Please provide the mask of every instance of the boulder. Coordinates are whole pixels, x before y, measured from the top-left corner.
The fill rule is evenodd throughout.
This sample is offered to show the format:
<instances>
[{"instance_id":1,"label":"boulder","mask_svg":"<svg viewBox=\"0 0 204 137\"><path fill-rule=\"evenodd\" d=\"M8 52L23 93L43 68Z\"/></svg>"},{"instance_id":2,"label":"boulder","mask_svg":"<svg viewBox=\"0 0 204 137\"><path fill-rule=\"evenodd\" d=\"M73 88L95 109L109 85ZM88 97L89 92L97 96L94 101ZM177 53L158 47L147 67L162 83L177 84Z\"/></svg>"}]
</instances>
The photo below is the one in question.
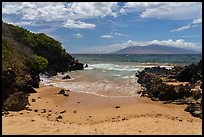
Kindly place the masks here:
<instances>
[{"instance_id":1,"label":"boulder","mask_svg":"<svg viewBox=\"0 0 204 137\"><path fill-rule=\"evenodd\" d=\"M39 74L34 74L33 73L32 78L33 79L31 85L35 88L39 88L40 78Z\"/></svg>"},{"instance_id":2,"label":"boulder","mask_svg":"<svg viewBox=\"0 0 204 137\"><path fill-rule=\"evenodd\" d=\"M185 108L185 111L189 112L193 115L192 116L198 117L202 119L202 104L200 103L193 103L189 105Z\"/></svg>"},{"instance_id":3,"label":"boulder","mask_svg":"<svg viewBox=\"0 0 204 137\"><path fill-rule=\"evenodd\" d=\"M62 79L70 79L72 78L68 75L64 76L66 77L62 77Z\"/></svg>"},{"instance_id":4,"label":"boulder","mask_svg":"<svg viewBox=\"0 0 204 137\"><path fill-rule=\"evenodd\" d=\"M21 92L15 92L15 93L10 95L6 100L7 101L4 101L3 107L5 110L14 111L19 111L25 109L27 104L29 103L28 101L28 97L25 93Z\"/></svg>"},{"instance_id":5,"label":"boulder","mask_svg":"<svg viewBox=\"0 0 204 137\"><path fill-rule=\"evenodd\" d=\"M59 91L58 94L65 94L65 89L64 91L63 89Z\"/></svg>"},{"instance_id":6,"label":"boulder","mask_svg":"<svg viewBox=\"0 0 204 137\"><path fill-rule=\"evenodd\" d=\"M61 114L66 112L66 110L65 110L64 110L59 113Z\"/></svg>"},{"instance_id":7,"label":"boulder","mask_svg":"<svg viewBox=\"0 0 204 137\"><path fill-rule=\"evenodd\" d=\"M200 111L194 111L193 113L192 111L192 116L197 117L203 118L202 117L202 112Z\"/></svg>"},{"instance_id":8,"label":"boulder","mask_svg":"<svg viewBox=\"0 0 204 137\"><path fill-rule=\"evenodd\" d=\"M184 110L191 113L195 111L202 109L201 108L200 104L192 103L193 104L189 104Z\"/></svg>"},{"instance_id":9,"label":"boulder","mask_svg":"<svg viewBox=\"0 0 204 137\"><path fill-rule=\"evenodd\" d=\"M55 119L62 119L62 116L60 115Z\"/></svg>"},{"instance_id":10,"label":"boulder","mask_svg":"<svg viewBox=\"0 0 204 137\"><path fill-rule=\"evenodd\" d=\"M77 63L73 63L75 64L73 65L75 70L83 70L83 68L84 68L82 63L76 62Z\"/></svg>"},{"instance_id":11,"label":"boulder","mask_svg":"<svg viewBox=\"0 0 204 137\"><path fill-rule=\"evenodd\" d=\"M70 96L68 94L64 94L64 96Z\"/></svg>"}]
</instances>

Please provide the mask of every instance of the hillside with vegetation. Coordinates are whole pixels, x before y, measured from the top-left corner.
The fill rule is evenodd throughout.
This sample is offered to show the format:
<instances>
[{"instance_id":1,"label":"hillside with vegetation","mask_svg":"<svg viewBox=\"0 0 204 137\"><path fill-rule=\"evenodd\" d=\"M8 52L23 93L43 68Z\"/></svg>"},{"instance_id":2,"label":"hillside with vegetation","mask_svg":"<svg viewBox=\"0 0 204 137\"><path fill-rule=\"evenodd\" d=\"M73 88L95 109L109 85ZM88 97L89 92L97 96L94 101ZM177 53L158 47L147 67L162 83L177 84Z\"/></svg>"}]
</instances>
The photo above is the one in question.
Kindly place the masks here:
<instances>
[{"instance_id":1,"label":"hillside with vegetation","mask_svg":"<svg viewBox=\"0 0 204 137\"><path fill-rule=\"evenodd\" d=\"M3 105L2 110L21 110L25 108L29 101L27 100L29 93L33 93L36 92L34 88L38 88L40 80L39 75L41 73L45 73L51 76L55 75L59 72L62 72L76 70L83 70L83 64L74 59L71 55L67 53L65 49L63 49L60 42L48 36L43 33L36 34L29 31L21 27L9 24L2 22L2 87Z\"/></svg>"}]
</instances>

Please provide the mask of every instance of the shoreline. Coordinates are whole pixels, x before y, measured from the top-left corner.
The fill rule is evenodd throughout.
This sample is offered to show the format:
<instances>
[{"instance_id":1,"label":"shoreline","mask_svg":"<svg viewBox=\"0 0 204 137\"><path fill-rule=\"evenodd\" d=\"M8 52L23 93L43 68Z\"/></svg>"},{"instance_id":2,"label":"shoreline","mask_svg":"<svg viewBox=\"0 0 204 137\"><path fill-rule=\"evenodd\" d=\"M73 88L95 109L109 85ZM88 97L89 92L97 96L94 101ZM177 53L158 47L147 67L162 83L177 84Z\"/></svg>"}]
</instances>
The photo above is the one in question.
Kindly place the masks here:
<instances>
[{"instance_id":1,"label":"shoreline","mask_svg":"<svg viewBox=\"0 0 204 137\"><path fill-rule=\"evenodd\" d=\"M164 104L161 102L152 102L149 98L139 97L113 97L108 98L91 94L68 91L69 96L64 96L61 94L57 94L61 88L40 85L40 88L36 89L37 93L30 94L29 99L30 104L29 109L16 112L9 111L10 114L6 116L2 116L2 134L74 134L150 134L148 135L157 134L202 134L202 120L191 116L188 112L182 111L187 105Z\"/></svg>"}]
</instances>

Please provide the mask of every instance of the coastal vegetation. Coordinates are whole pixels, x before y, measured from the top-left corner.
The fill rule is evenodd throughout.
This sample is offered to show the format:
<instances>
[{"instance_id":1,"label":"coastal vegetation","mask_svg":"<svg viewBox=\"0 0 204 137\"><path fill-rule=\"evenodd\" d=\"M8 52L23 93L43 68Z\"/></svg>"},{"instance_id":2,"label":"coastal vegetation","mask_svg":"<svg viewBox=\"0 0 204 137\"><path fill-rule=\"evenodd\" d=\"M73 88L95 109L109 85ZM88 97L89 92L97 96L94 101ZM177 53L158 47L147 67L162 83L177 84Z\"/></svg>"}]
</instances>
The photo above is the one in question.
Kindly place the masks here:
<instances>
[{"instance_id":1,"label":"coastal vegetation","mask_svg":"<svg viewBox=\"0 0 204 137\"><path fill-rule=\"evenodd\" d=\"M46 73L51 76L57 74L57 72L62 72L75 70L79 70L83 69L83 64L79 62L68 53L62 47L60 42L50 37L43 33L36 34L29 31L28 30L18 26L16 26L2 22L2 82L3 110L20 110L25 108L28 103L27 98L29 93L35 92L34 89L39 87L40 78L39 77L39 73Z\"/></svg>"}]
</instances>

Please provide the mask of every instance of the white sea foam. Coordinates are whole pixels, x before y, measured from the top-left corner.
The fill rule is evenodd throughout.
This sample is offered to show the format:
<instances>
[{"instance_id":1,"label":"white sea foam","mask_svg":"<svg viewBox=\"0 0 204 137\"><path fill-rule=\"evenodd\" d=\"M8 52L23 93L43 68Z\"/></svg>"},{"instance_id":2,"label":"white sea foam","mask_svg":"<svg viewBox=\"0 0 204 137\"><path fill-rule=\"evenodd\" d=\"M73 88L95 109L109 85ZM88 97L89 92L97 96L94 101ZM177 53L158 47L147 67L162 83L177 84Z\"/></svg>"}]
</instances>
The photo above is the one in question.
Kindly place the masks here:
<instances>
[{"instance_id":1,"label":"white sea foam","mask_svg":"<svg viewBox=\"0 0 204 137\"><path fill-rule=\"evenodd\" d=\"M70 82L64 81L61 79L59 78L63 76L55 76L50 78L43 75L41 75L40 79L43 80L41 83L48 86L51 85L55 87L58 87L68 89L72 91L79 92L87 93L92 94L98 95L106 97L118 97L133 96L137 95L135 91L138 90L136 86L135 85L135 81L130 80L132 79L125 81L119 81L107 79L105 76L104 79L98 78L101 80L92 81L86 80L80 81L80 78L74 82Z\"/></svg>"},{"instance_id":2,"label":"white sea foam","mask_svg":"<svg viewBox=\"0 0 204 137\"><path fill-rule=\"evenodd\" d=\"M141 71L145 68L150 67L148 68L155 67L159 66L160 65L145 63L146 64L143 63L140 65L126 65L110 64L88 64L90 65L86 68L84 69L87 70L101 70L106 71L104 70L115 71L124 71L128 72L126 71L132 72L130 71L134 72ZM172 67L174 66L162 65L159 67L164 67L168 69L174 68Z\"/></svg>"},{"instance_id":3,"label":"white sea foam","mask_svg":"<svg viewBox=\"0 0 204 137\"><path fill-rule=\"evenodd\" d=\"M112 74L112 76L116 77L120 77L122 75L118 74Z\"/></svg>"},{"instance_id":4,"label":"white sea foam","mask_svg":"<svg viewBox=\"0 0 204 137\"><path fill-rule=\"evenodd\" d=\"M85 68L85 70L78 72L74 72L60 73L59 72L57 76L49 77L45 75L40 74L41 83L45 85L51 85L55 87L58 87L68 89L77 92L81 92L103 96L111 95L111 97L116 96L133 96L137 95L137 91L140 90L135 75L136 72L144 70L144 68L149 67L157 67L157 65L155 64L112 64L108 63L106 64L103 63L99 64L89 64L87 68ZM62 79L62 78L69 73L72 73L73 75L77 74L77 77L73 77L71 81ZM168 66L168 64L161 64L164 65L160 67L164 67L168 69L172 68L174 66ZM75 79L73 83L72 80L74 79Z\"/></svg>"},{"instance_id":5,"label":"white sea foam","mask_svg":"<svg viewBox=\"0 0 204 137\"><path fill-rule=\"evenodd\" d=\"M85 70L89 70L98 69L102 70L117 71L137 71L140 69L138 67L132 66L123 65L113 64L91 64L86 68L85 69Z\"/></svg>"}]
</instances>

